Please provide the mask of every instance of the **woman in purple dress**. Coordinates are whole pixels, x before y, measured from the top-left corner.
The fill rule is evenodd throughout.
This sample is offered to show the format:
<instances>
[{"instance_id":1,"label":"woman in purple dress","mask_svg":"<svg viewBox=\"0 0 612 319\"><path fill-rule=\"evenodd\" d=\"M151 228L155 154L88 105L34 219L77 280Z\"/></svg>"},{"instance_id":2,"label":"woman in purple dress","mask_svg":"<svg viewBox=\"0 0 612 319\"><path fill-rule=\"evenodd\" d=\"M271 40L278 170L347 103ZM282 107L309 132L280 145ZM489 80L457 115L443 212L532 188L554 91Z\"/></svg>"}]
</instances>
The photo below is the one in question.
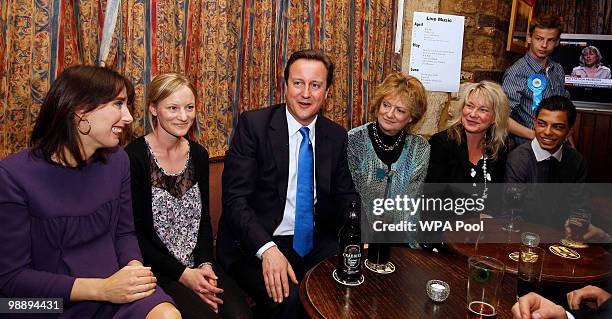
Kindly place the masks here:
<instances>
[{"instance_id":1,"label":"woman in purple dress","mask_svg":"<svg viewBox=\"0 0 612 319\"><path fill-rule=\"evenodd\" d=\"M42 105L31 137L31 147L8 157L0 163L0 272L0 296L11 298L62 298L63 314L47 314L46 317L79 318L181 318L173 304L171 298L156 286L156 279L148 266L144 268L134 231L131 201L129 163L128 157L118 145L122 131L133 121L127 106L133 101L134 92L132 84L121 75L109 69L92 66L73 66L65 70L53 83Z\"/></svg>"}]
</instances>

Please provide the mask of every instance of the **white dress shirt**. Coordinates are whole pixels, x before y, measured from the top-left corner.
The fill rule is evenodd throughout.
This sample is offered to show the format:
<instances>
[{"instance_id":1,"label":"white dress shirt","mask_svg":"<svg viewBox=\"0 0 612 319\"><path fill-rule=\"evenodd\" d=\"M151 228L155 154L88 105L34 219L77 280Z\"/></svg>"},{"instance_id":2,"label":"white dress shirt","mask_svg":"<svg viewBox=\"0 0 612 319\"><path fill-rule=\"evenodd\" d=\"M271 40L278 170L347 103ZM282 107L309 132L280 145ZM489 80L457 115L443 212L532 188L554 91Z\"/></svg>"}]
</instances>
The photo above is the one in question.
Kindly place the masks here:
<instances>
[{"instance_id":1,"label":"white dress shirt","mask_svg":"<svg viewBox=\"0 0 612 319\"><path fill-rule=\"evenodd\" d=\"M535 156L535 157L538 163L539 162L546 160L552 156L553 157L559 162L561 162L562 158L563 143L561 146L555 153L551 154L549 151L542 149L539 143L535 137L531 142L531 146Z\"/></svg>"},{"instance_id":2,"label":"white dress shirt","mask_svg":"<svg viewBox=\"0 0 612 319\"><path fill-rule=\"evenodd\" d=\"M286 107L286 117L288 126L289 146L289 169L286 198L282 221L272 234L275 236L285 236L294 234L296 199L299 150L302 139L302 135L299 131L303 126L290 114ZM313 153L313 162L315 157L315 125L317 117L307 126L310 130L309 137L312 145ZM262 246L257 252L256 255L260 260L264 252L271 247L276 245L271 241ZM317 194L316 193L316 175L313 171L314 203L316 203ZM313 169L317 166L313 163Z\"/></svg>"}]
</instances>

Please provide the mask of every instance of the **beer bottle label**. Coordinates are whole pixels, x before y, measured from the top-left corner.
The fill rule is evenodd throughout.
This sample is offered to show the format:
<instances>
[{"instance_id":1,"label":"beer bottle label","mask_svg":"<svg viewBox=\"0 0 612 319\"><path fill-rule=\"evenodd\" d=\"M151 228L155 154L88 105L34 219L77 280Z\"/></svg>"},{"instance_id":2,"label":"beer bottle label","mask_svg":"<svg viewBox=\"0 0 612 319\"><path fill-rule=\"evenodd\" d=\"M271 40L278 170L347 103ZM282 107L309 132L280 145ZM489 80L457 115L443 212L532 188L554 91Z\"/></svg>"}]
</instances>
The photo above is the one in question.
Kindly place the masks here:
<instances>
[{"instance_id":1,"label":"beer bottle label","mask_svg":"<svg viewBox=\"0 0 612 319\"><path fill-rule=\"evenodd\" d=\"M344 250L343 256L344 264L345 265L347 274L353 274L359 271L360 264L361 258L361 250L359 245L347 245Z\"/></svg>"}]
</instances>

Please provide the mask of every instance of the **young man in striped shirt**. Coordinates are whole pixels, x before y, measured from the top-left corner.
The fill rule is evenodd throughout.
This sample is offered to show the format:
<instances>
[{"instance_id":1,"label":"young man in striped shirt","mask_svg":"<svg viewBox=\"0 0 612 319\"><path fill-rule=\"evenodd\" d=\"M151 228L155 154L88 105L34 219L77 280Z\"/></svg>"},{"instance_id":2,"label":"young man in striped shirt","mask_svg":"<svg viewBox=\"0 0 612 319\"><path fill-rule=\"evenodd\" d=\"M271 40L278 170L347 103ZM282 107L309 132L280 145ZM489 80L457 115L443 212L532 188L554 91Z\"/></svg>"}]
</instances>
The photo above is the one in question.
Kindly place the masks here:
<instances>
[{"instance_id":1,"label":"young man in striped shirt","mask_svg":"<svg viewBox=\"0 0 612 319\"><path fill-rule=\"evenodd\" d=\"M555 95L570 97L564 86L564 71L561 65L553 61L549 58L560 41L561 28L559 17L547 15L532 19L527 37L529 45L527 53L507 70L503 77L503 88L509 99L511 111L509 122L509 129L518 145L533 140L535 136L533 126L536 108L542 99Z\"/></svg>"}]
</instances>

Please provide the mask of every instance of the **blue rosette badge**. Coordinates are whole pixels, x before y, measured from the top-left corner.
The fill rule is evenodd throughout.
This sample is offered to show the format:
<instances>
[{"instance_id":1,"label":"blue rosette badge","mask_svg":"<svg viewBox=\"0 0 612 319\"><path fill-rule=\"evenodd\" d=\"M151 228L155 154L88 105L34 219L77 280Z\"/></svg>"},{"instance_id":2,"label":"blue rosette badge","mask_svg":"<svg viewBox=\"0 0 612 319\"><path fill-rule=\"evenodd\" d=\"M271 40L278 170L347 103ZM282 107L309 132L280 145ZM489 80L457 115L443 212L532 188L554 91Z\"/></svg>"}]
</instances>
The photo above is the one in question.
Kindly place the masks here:
<instances>
[{"instance_id":1,"label":"blue rosette badge","mask_svg":"<svg viewBox=\"0 0 612 319\"><path fill-rule=\"evenodd\" d=\"M547 80L543 75L538 73L534 73L529 77L527 81L527 85L530 90L533 94L532 109L535 111L542 99L542 94L545 89L547 85Z\"/></svg>"}]
</instances>

